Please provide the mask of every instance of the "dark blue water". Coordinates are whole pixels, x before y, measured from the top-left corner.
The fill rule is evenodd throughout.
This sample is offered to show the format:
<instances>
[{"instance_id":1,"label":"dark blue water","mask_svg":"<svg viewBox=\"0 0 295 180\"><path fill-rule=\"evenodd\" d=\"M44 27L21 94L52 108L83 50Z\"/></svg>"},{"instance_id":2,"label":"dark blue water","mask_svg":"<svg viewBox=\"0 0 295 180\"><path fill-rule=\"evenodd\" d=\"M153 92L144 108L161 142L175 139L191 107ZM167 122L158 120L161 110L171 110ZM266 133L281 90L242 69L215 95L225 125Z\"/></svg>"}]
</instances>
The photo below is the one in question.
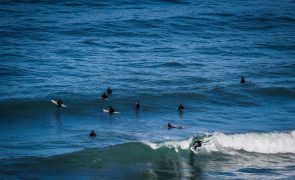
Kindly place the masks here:
<instances>
[{"instance_id":1,"label":"dark blue water","mask_svg":"<svg viewBox=\"0 0 295 180\"><path fill-rule=\"evenodd\" d=\"M67 178L146 179L290 179L295 178L295 100L295 1L290 0L276 1L196 1L167 0L113 1L0 1L0 177L5 179L18 178L58 179ZM203 139L204 143L197 156L190 151L189 147L196 138ZM114 91L108 101L98 98L110 86ZM49 100L61 98L68 107L59 109ZM119 114L110 115L101 111L112 105ZM166 129L167 122L184 127L181 129ZM179 113L176 108L181 102L185 107L185 112ZM141 107L139 113L135 111L135 101L140 101ZM97 134L97 138L89 138L88 134L93 129ZM246 84L239 84L241 76L245 76Z\"/></svg>"}]
</instances>

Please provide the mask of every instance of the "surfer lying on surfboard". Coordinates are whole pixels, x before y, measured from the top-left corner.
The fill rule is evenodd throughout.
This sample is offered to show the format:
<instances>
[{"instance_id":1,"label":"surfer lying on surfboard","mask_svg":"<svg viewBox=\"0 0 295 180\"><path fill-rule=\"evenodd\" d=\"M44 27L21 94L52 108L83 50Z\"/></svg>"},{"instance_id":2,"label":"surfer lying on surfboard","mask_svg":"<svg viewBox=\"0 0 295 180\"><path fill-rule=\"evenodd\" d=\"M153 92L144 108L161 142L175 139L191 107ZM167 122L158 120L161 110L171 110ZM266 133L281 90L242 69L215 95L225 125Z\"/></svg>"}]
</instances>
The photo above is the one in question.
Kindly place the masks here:
<instances>
[{"instance_id":1,"label":"surfer lying on surfboard","mask_svg":"<svg viewBox=\"0 0 295 180\"><path fill-rule=\"evenodd\" d=\"M55 106L56 104L58 108L64 107L68 107L65 105L64 105L63 101L60 99L56 100L58 101L52 100L50 101L55 104Z\"/></svg>"},{"instance_id":2,"label":"surfer lying on surfboard","mask_svg":"<svg viewBox=\"0 0 295 180\"><path fill-rule=\"evenodd\" d=\"M169 129L173 128L177 128L181 129L183 127L181 126L174 126L169 123L167 125L168 130Z\"/></svg>"}]
</instances>

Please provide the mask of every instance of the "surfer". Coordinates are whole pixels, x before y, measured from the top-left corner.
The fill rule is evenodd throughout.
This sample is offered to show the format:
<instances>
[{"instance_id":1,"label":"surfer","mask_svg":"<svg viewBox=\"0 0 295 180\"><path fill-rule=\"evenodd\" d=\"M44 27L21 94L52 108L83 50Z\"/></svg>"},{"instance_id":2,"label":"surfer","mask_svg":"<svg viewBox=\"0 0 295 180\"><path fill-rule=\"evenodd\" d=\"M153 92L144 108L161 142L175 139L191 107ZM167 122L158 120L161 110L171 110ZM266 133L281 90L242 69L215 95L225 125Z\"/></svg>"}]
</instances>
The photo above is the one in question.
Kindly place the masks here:
<instances>
[{"instance_id":1,"label":"surfer","mask_svg":"<svg viewBox=\"0 0 295 180\"><path fill-rule=\"evenodd\" d=\"M243 76L242 75L240 82L241 84L245 84L246 81L245 80Z\"/></svg>"},{"instance_id":2,"label":"surfer","mask_svg":"<svg viewBox=\"0 0 295 180\"><path fill-rule=\"evenodd\" d=\"M115 111L111 105L108 110L110 114L114 113Z\"/></svg>"},{"instance_id":3,"label":"surfer","mask_svg":"<svg viewBox=\"0 0 295 180\"><path fill-rule=\"evenodd\" d=\"M60 99L58 99L57 102L57 107L62 107L63 103L64 102Z\"/></svg>"},{"instance_id":4,"label":"surfer","mask_svg":"<svg viewBox=\"0 0 295 180\"><path fill-rule=\"evenodd\" d=\"M89 135L91 137L96 137L96 132L95 134L94 130L92 130Z\"/></svg>"},{"instance_id":5,"label":"surfer","mask_svg":"<svg viewBox=\"0 0 295 180\"><path fill-rule=\"evenodd\" d=\"M106 99L109 97L104 93L106 92L103 92L103 96L102 94L101 98Z\"/></svg>"},{"instance_id":6,"label":"surfer","mask_svg":"<svg viewBox=\"0 0 295 180\"><path fill-rule=\"evenodd\" d=\"M177 127L173 126L169 123L168 122L167 127L168 129L172 128L176 128Z\"/></svg>"},{"instance_id":7,"label":"surfer","mask_svg":"<svg viewBox=\"0 0 295 180\"><path fill-rule=\"evenodd\" d=\"M178 109L177 107L178 111L184 111L184 106L181 104L179 104Z\"/></svg>"},{"instance_id":8,"label":"surfer","mask_svg":"<svg viewBox=\"0 0 295 180\"><path fill-rule=\"evenodd\" d=\"M140 105L138 101L136 101L135 105L136 111L139 111L140 107Z\"/></svg>"},{"instance_id":9,"label":"surfer","mask_svg":"<svg viewBox=\"0 0 295 180\"><path fill-rule=\"evenodd\" d=\"M197 148L197 147L201 147L203 145L201 143L203 142L199 140L196 140L193 145L194 150L198 149Z\"/></svg>"},{"instance_id":10,"label":"surfer","mask_svg":"<svg viewBox=\"0 0 295 180\"><path fill-rule=\"evenodd\" d=\"M109 86L107 89L107 95L112 95L112 90Z\"/></svg>"}]
</instances>

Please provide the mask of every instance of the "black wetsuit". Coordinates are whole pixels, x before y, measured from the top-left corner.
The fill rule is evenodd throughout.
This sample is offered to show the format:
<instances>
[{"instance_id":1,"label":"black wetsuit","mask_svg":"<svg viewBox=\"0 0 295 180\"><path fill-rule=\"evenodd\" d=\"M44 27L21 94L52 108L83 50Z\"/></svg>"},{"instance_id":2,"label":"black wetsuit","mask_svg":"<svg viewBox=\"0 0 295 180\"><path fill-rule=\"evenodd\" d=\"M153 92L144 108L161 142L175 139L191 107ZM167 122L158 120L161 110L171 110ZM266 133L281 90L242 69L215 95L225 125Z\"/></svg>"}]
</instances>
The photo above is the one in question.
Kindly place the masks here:
<instances>
[{"instance_id":1,"label":"black wetsuit","mask_svg":"<svg viewBox=\"0 0 295 180\"><path fill-rule=\"evenodd\" d=\"M111 114L115 112L115 111L111 106L109 109L109 113Z\"/></svg>"},{"instance_id":2,"label":"black wetsuit","mask_svg":"<svg viewBox=\"0 0 295 180\"><path fill-rule=\"evenodd\" d=\"M197 147L201 147L202 146L201 142L202 144L202 141L199 140L195 141L195 142L193 146L196 151Z\"/></svg>"},{"instance_id":3,"label":"black wetsuit","mask_svg":"<svg viewBox=\"0 0 295 180\"><path fill-rule=\"evenodd\" d=\"M105 99L109 97L104 93L101 97Z\"/></svg>"},{"instance_id":4,"label":"black wetsuit","mask_svg":"<svg viewBox=\"0 0 295 180\"><path fill-rule=\"evenodd\" d=\"M245 84L245 79L243 77L240 82L241 84Z\"/></svg>"},{"instance_id":5,"label":"black wetsuit","mask_svg":"<svg viewBox=\"0 0 295 180\"><path fill-rule=\"evenodd\" d=\"M57 106L60 107L62 107L63 102L60 98L57 102Z\"/></svg>"},{"instance_id":6,"label":"black wetsuit","mask_svg":"<svg viewBox=\"0 0 295 180\"><path fill-rule=\"evenodd\" d=\"M178 107L178 111L183 111L184 109L184 107L181 103Z\"/></svg>"},{"instance_id":7,"label":"black wetsuit","mask_svg":"<svg viewBox=\"0 0 295 180\"><path fill-rule=\"evenodd\" d=\"M136 110L139 110L140 108L140 104L138 103L136 103Z\"/></svg>"},{"instance_id":8,"label":"black wetsuit","mask_svg":"<svg viewBox=\"0 0 295 180\"><path fill-rule=\"evenodd\" d=\"M96 135L94 131L93 131L88 135L91 137L96 137Z\"/></svg>"},{"instance_id":9,"label":"black wetsuit","mask_svg":"<svg viewBox=\"0 0 295 180\"><path fill-rule=\"evenodd\" d=\"M167 126L170 130L170 128L174 128L176 127L172 126L169 122Z\"/></svg>"}]
</instances>

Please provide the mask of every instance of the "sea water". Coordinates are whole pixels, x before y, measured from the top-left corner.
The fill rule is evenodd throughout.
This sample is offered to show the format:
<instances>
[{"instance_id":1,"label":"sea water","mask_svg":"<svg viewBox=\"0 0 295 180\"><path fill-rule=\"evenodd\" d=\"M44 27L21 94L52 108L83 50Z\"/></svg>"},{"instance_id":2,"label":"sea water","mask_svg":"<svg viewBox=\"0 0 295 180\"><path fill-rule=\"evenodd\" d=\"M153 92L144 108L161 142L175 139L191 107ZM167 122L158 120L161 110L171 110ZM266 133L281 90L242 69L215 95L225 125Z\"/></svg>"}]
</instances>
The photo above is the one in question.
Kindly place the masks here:
<instances>
[{"instance_id":1,"label":"sea water","mask_svg":"<svg viewBox=\"0 0 295 180\"><path fill-rule=\"evenodd\" d=\"M75 1L0 1L0 179L155 179L295 179L295 4L294 0L238 1L149 0ZM195 139L203 140L203 145L195 156L189 149ZM108 101L99 98L109 86L114 90ZM111 105L121 113L110 115L101 111ZM49 101L62 99L68 108L58 108ZM181 129L167 129L167 123L184 127ZM182 113L177 112L177 107L181 102L186 110ZM93 139L88 136L91 130L95 131L97 136ZM135 110L135 101L140 101L140 111ZM241 76L245 76L246 84L239 84Z\"/></svg>"}]
</instances>

